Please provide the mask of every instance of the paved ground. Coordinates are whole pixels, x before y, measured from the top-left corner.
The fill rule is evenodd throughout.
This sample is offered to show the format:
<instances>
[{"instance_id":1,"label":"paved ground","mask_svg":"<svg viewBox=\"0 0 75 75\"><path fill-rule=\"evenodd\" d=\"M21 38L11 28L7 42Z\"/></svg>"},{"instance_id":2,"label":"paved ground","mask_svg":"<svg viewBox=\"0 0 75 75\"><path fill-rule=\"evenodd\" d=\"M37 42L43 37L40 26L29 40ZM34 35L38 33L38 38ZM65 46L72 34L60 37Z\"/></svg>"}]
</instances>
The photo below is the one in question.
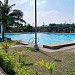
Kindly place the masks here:
<instances>
[{"instance_id":1,"label":"paved ground","mask_svg":"<svg viewBox=\"0 0 75 75\"><path fill-rule=\"evenodd\" d=\"M6 74L5 73L1 67L0 68L0 75L8 75Z\"/></svg>"},{"instance_id":2,"label":"paved ground","mask_svg":"<svg viewBox=\"0 0 75 75\"><path fill-rule=\"evenodd\" d=\"M58 49L55 50L51 49L43 48L43 46L42 45L38 45L40 50L48 52L55 52L59 51L68 50L75 49L75 45L71 46L65 47ZM34 48L34 44L30 44L26 45L16 45L9 48L15 47L19 47L24 46L32 48Z\"/></svg>"},{"instance_id":3,"label":"paved ground","mask_svg":"<svg viewBox=\"0 0 75 75\"><path fill-rule=\"evenodd\" d=\"M59 51L68 50L75 49L75 45L71 46L65 47L58 49L55 50L51 49L43 48L43 46L41 45L39 45L39 49L43 51L50 52L55 52ZM24 45L27 47L34 47L34 45Z\"/></svg>"}]
</instances>

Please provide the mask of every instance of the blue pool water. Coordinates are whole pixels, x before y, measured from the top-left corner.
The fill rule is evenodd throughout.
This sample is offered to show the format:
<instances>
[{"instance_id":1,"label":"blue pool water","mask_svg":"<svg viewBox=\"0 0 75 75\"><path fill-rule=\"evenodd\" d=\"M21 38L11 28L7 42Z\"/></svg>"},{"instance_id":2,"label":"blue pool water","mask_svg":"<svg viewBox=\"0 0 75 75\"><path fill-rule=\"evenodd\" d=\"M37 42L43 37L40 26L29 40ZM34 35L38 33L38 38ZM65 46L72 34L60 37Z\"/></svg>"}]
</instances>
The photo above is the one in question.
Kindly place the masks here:
<instances>
[{"instance_id":1,"label":"blue pool water","mask_svg":"<svg viewBox=\"0 0 75 75\"><path fill-rule=\"evenodd\" d=\"M75 41L75 34L58 34L44 33L38 33L38 44L53 44L61 42L66 42ZM34 36L35 36L34 33L26 33L24 34L5 34L5 37L11 38L13 40L19 40L27 42L33 42ZM1 38L1 33L0 36Z\"/></svg>"}]
</instances>

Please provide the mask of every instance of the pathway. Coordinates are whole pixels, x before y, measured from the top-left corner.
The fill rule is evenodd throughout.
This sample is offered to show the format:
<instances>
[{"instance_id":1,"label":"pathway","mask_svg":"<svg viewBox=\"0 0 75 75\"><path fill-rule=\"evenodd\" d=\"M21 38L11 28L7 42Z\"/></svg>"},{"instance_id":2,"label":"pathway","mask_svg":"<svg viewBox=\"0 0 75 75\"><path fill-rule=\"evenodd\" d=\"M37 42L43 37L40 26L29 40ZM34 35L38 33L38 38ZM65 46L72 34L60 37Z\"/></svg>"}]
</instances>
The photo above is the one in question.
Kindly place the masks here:
<instances>
[{"instance_id":1,"label":"pathway","mask_svg":"<svg viewBox=\"0 0 75 75\"><path fill-rule=\"evenodd\" d=\"M5 73L1 67L0 68L0 75L8 75L6 74Z\"/></svg>"},{"instance_id":2,"label":"pathway","mask_svg":"<svg viewBox=\"0 0 75 75\"><path fill-rule=\"evenodd\" d=\"M43 51L50 52L54 52L67 50L75 49L75 45L71 46L65 47L58 49L55 50L51 49L43 48L43 46L42 45L38 45L40 50ZM9 48L18 47L24 46L27 47L34 48L34 44L29 44L27 45L18 45L12 46Z\"/></svg>"}]
</instances>

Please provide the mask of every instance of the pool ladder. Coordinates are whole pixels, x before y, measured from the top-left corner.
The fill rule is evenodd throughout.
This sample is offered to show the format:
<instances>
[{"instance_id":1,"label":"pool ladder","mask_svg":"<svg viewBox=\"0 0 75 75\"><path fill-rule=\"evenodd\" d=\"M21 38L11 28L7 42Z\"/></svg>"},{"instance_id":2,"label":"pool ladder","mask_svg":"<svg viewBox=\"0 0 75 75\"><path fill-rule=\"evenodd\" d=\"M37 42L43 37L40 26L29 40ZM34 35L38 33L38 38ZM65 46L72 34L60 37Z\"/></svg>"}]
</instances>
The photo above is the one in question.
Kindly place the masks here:
<instances>
[{"instance_id":1,"label":"pool ladder","mask_svg":"<svg viewBox=\"0 0 75 75\"><path fill-rule=\"evenodd\" d=\"M28 42L28 44L30 44L34 43L35 39L36 38L30 38ZM38 41L36 42L39 42L39 38L37 38ZM31 42L31 40L32 40L32 41Z\"/></svg>"}]
</instances>

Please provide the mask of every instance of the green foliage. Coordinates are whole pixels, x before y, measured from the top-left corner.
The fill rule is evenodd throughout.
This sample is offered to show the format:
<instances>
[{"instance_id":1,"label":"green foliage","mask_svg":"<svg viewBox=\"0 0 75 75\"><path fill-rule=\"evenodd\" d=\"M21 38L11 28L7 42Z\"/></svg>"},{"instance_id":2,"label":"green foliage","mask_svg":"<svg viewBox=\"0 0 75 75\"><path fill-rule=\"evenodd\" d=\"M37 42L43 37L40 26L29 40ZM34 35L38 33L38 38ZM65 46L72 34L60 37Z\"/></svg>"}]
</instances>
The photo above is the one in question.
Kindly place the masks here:
<instances>
[{"instance_id":1,"label":"green foliage","mask_svg":"<svg viewBox=\"0 0 75 75\"><path fill-rule=\"evenodd\" d=\"M14 64L15 66L15 61L14 57L10 54L5 52L4 50L0 50L0 61L2 68L8 72L13 72Z\"/></svg>"},{"instance_id":2,"label":"green foliage","mask_svg":"<svg viewBox=\"0 0 75 75\"><path fill-rule=\"evenodd\" d=\"M14 69L14 70L16 74L14 75L42 75L42 73L37 71L36 69L36 71L32 71L28 69L25 67L21 67L19 63L15 64L16 65Z\"/></svg>"},{"instance_id":3,"label":"green foliage","mask_svg":"<svg viewBox=\"0 0 75 75\"><path fill-rule=\"evenodd\" d=\"M48 62L44 62L44 60L40 61L34 64L36 65L40 65L45 67L50 71L51 75L52 75L52 73L55 67L55 64L53 63Z\"/></svg>"},{"instance_id":4,"label":"green foliage","mask_svg":"<svg viewBox=\"0 0 75 75\"><path fill-rule=\"evenodd\" d=\"M18 56L18 62L21 63L21 59L23 58L23 52L21 52L17 51L16 55L17 54L16 56Z\"/></svg>"},{"instance_id":5,"label":"green foliage","mask_svg":"<svg viewBox=\"0 0 75 75\"><path fill-rule=\"evenodd\" d=\"M16 44L21 44L21 41L16 40L15 43Z\"/></svg>"},{"instance_id":6,"label":"green foliage","mask_svg":"<svg viewBox=\"0 0 75 75\"><path fill-rule=\"evenodd\" d=\"M28 70L24 67L20 68L17 68L16 71L15 69L16 73L15 75L32 75L32 72L29 70Z\"/></svg>"},{"instance_id":7,"label":"green foliage","mask_svg":"<svg viewBox=\"0 0 75 75\"><path fill-rule=\"evenodd\" d=\"M8 30L8 26L10 29L9 25L13 26L14 24L15 26L15 22L16 20L19 25L20 25L21 22L22 24L26 22L23 20L23 12L20 10L15 9L14 11L13 9L11 13L11 11L12 7L16 5L15 4L11 5L10 5L8 0L4 0L4 2L3 2L0 0L0 21L2 24L2 39L4 42L4 34L6 30L7 28ZM9 21L9 19L10 19L10 20ZM20 22L20 23L19 24L19 22Z\"/></svg>"},{"instance_id":8,"label":"green foliage","mask_svg":"<svg viewBox=\"0 0 75 75\"><path fill-rule=\"evenodd\" d=\"M31 57L29 57L29 56L24 53L26 52L20 52L18 51L14 53L15 58L17 62L21 64L21 66L26 66L33 65Z\"/></svg>"},{"instance_id":9,"label":"green foliage","mask_svg":"<svg viewBox=\"0 0 75 75\"><path fill-rule=\"evenodd\" d=\"M25 51L28 52L34 52L34 49L32 48L25 48Z\"/></svg>"},{"instance_id":10,"label":"green foliage","mask_svg":"<svg viewBox=\"0 0 75 75\"><path fill-rule=\"evenodd\" d=\"M5 71L11 75L42 75L42 73L37 71L36 69L35 71L29 70L29 67L28 69L24 66L22 66L22 60L21 60L23 56L23 53L21 52L17 52L17 55L20 56L19 60L21 61L19 62L15 61L17 60L14 55L8 52L7 54L4 50L0 50L0 64Z\"/></svg>"},{"instance_id":11,"label":"green foliage","mask_svg":"<svg viewBox=\"0 0 75 75\"><path fill-rule=\"evenodd\" d=\"M45 66L51 73L51 75L52 75L52 73L55 67L54 63L52 63L46 62Z\"/></svg>"},{"instance_id":12,"label":"green foliage","mask_svg":"<svg viewBox=\"0 0 75 75\"><path fill-rule=\"evenodd\" d=\"M39 61L34 64L37 65L45 66L45 64L44 60L40 61Z\"/></svg>"},{"instance_id":13,"label":"green foliage","mask_svg":"<svg viewBox=\"0 0 75 75\"><path fill-rule=\"evenodd\" d=\"M8 42L7 44L7 40L3 42L2 45L2 49L4 49L7 53L7 49L9 48Z\"/></svg>"},{"instance_id":14,"label":"green foliage","mask_svg":"<svg viewBox=\"0 0 75 75\"><path fill-rule=\"evenodd\" d=\"M3 58L6 56L6 52L4 50L0 50L0 62L3 62Z\"/></svg>"},{"instance_id":15,"label":"green foliage","mask_svg":"<svg viewBox=\"0 0 75 75\"><path fill-rule=\"evenodd\" d=\"M11 73L15 73L15 75L32 75L29 73L31 73L28 69L27 71L25 67L21 67L21 64L17 62L16 61L15 57L10 53L6 53L4 50L0 50L0 62L3 69L7 72Z\"/></svg>"},{"instance_id":16,"label":"green foliage","mask_svg":"<svg viewBox=\"0 0 75 75\"><path fill-rule=\"evenodd\" d=\"M70 23L65 24L67 23L62 24L58 24L52 23L53 24L49 24L48 29L49 27L48 31L50 32L61 33L70 33L70 30L72 34L73 33L75 32L75 23L69 24ZM66 30L66 28L67 28L67 29Z\"/></svg>"},{"instance_id":17,"label":"green foliage","mask_svg":"<svg viewBox=\"0 0 75 75\"><path fill-rule=\"evenodd\" d=\"M4 60L3 65L3 67L6 71L6 68L8 72L14 71L13 70L15 63L14 58L11 56L7 56L9 57L4 57L3 62Z\"/></svg>"},{"instance_id":18,"label":"green foliage","mask_svg":"<svg viewBox=\"0 0 75 75\"><path fill-rule=\"evenodd\" d=\"M34 75L42 75L42 73L40 72L38 72L37 68L34 73Z\"/></svg>"}]
</instances>

